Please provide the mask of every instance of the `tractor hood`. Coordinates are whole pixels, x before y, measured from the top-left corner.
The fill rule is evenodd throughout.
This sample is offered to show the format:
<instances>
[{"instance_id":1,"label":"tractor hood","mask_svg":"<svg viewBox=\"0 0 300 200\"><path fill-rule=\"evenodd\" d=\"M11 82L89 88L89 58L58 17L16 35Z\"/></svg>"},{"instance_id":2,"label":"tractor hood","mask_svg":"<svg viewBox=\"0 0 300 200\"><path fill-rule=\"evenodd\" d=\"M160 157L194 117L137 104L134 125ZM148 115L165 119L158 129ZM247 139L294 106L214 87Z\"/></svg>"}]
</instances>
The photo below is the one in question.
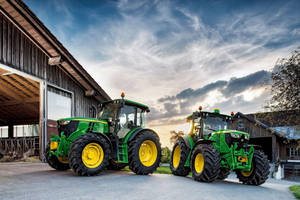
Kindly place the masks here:
<instances>
[{"instance_id":1,"label":"tractor hood","mask_svg":"<svg viewBox=\"0 0 300 200\"><path fill-rule=\"evenodd\" d=\"M85 131L88 130L96 132L100 132L104 134L108 132L108 122L105 120L103 120L95 118L73 117L70 117L72 118L64 118L57 120L58 128L59 133L64 132L64 133L67 137L71 135L72 133Z\"/></svg>"},{"instance_id":2,"label":"tractor hood","mask_svg":"<svg viewBox=\"0 0 300 200\"><path fill-rule=\"evenodd\" d=\"M250 134L245 132L234 130L220 130L213 132L213 134L226 133L240 134L243 135L248 135Z\"/></svg>"},{"instance_id":3,"label":"tractor hood","mask_svg":"<svg viewBox=\"0 0 300 200\"><path fill-rule=\"evenodd\" d=\"M95 118L79 117L73 117L69 118L63 118L58 120L58 122L63 121L75 121L90 122L99 123L103 124L107 124L109 123L105 120Z\"/></svg>"},{"instance_id":4,"label":"tractor hood","mask_svg":"<svg viewBox=\"0 0 300 200\"><path fill-rule=\"evenodd\" d=\"M219 130L214 132L213 131L212 135L219 134L229 134L232 136L230 137L237 138L243 138L247 140L251 139L250 138L250 134L245 132L234 130Z\"/></svg>"}]
</instances>

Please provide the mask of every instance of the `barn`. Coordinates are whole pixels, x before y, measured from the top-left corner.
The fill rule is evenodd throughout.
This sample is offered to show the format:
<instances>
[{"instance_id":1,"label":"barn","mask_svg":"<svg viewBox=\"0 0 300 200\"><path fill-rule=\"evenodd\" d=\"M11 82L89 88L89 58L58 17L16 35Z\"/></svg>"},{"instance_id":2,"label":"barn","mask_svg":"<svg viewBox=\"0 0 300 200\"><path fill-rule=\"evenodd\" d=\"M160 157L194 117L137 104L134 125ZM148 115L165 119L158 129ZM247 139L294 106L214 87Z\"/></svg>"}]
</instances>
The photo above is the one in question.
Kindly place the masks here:
<instances>
[{"instance_id":1,"label":"barn","mask_svg":"<svg viewBox=\"0 0 300 200\"><path fill-rule=\"evenodd\" d=\"M56 131L56 120L60 118L76 116L87 117L95 117L97 110L97 106L101 101L111 100L108 95L87 72L27 6L21 0L1 0L0 3L0 157L7 156L14 159L26 156L38 155L42 160L44 150L49 138L50 133Z\"/></svg>"},{"instance_id":2,"label":"barn","mask_svg":"<svg viewBox=\"0 0 300 200\"><path fill-rule=\"evenodd\" d=\"M273 167L272 171L274 176L277 172L279 178L286 178L300 180L300 151L299 147L300 137L300 117L300 110L292 110L290 111L270 112L250 114L244 114L239 112L234 115L232 124L230 125L231 129L235 129L247 132L250 134L250 143L253 144L259 145L267 156Z\"/></svg>"}]
</instances>

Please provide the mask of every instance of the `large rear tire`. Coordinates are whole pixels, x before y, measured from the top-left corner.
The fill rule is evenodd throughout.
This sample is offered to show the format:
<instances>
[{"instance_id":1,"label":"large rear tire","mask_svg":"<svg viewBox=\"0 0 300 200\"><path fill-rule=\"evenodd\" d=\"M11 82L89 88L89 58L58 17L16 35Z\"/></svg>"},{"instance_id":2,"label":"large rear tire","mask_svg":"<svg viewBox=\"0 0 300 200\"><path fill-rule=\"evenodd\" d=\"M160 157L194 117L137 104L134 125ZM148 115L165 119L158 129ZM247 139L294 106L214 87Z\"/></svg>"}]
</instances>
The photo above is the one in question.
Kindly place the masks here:
<instances>
[{"instance_id":1,"label":"large rear tire","mask_svg":"<svg viewBox=\"0 0 300 200\"><path fill-rule=\"evenodd\" d=\"M220 156L218 152L212 145L206 144L199 144L193 149L192 153L191 162L192 175L193 179L197 181L208 182L212 182L216 180L220 172L220 160L221 162Z\"/></svg>"},{"instance_id":2,"label":"large rear tire","mask_svg":"<svg viewBox=\"0 0 300 200\"><path fill-rule=\"evenodd\" d=\"M48 143L48 144L45 151L45 156L46 160L50 167L51 166L53 168L57 170L62 171L70 169L70 167L68 163L66 162L64 163L59 160L56 156L52 155L49 154L50 150L50 143Z\"/></svg>"},{"instance_id":3,"label":"large rear tire","mask_svg":"<svg viewBox=\"0 0 300 200\"><path fill-rule=\"evenodd\" d=\"M264 183L267 179L269 174L269 170L270 166L269 167L269 162L266 155L262 152L255 150L254 153L252 161L252 168L250 172L247 172L239 170L236 171L237 177L241 183L242 182L243 184L254 185L260 185Z\"/></svg>"},{"instance_id":4,"label":"large rear tire","mask_svg":"<svg viewBox=\"0 0 300 200\"><path fill-rule=\"evenodd\" d=\"M134 172L139 175L146 175L152 173L156 170L159 165L161 157L161 146L159 140L159 139L153 132L149 131L144 131L140 133L129 143L129 153L128 151L129 159L129 168Z\"/></svg>"},{"instance_id":5,"label":"large rear tire","mask_svg":"<svg viewBox=\"0 0 300 200\"><path fill-rule=\"evenodd\" d=\"M71 145L69 152L69 162L70 166L75 173L81 176L91 176L96 175L103 171L107 166L109 162L110 152L111 154L110 146L106 140L102 137L93 133L88 133L78 137Z\"/></svg>"},{"instance_id":6,"label":"large rear tire","mask_svg":"<svg viewBox=\"0 0 300 200\"><path fill-rule=\"evenodd\" d=\"M185 143L183 139L178 139L175 144L172 151L171 159L170 164L170 168L173 174L179 176L186 176L188 175L190 171L190 167L188 167L184 166L189 154L189 149Z\"/></svg>"}]
</instances>

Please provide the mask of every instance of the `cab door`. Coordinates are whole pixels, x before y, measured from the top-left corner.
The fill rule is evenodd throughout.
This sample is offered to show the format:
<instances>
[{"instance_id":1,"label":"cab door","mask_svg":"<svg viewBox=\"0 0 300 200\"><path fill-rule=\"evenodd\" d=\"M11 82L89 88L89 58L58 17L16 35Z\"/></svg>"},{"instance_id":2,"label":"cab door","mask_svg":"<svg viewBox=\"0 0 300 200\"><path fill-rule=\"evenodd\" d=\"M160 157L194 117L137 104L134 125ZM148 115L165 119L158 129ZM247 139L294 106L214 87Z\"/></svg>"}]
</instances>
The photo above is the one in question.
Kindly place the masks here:
<instances>
[{"instance_id":1,"label":"cab door","mask_svg":"<svg viewBox=\"0 0 300 200\"><path fill-rule=\"evenodd\" d=\"M132 129L136 127L136 121L137 123L136 116L137 111L136 107L125 105L121 108L119 115L119 129L117 133L117 136L120 138L124 138Z\"/></svg>"}]
</instances>

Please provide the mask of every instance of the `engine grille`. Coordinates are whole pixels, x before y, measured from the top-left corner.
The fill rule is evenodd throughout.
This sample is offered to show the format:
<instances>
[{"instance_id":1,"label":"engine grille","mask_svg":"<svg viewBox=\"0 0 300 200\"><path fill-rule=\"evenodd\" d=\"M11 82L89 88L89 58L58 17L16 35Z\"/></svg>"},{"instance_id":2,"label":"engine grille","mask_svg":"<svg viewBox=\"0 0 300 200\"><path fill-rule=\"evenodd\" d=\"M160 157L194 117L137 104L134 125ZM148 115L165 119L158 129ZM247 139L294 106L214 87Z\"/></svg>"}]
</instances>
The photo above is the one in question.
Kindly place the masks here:
<instances>
[{"instance_id":1,"label":"engine grille","mask_svg":"<svg viewBox=\"0 0 300 200\"><path fill-rule=\"evenodd\" d=\"M59 135L61 135L61 132L65 132L64 133L68 138L70 135L70 134L77 130L78 125L79 121L70 121L70 123L66 125L58 125Z\"/></svg>"}]
</instances>

